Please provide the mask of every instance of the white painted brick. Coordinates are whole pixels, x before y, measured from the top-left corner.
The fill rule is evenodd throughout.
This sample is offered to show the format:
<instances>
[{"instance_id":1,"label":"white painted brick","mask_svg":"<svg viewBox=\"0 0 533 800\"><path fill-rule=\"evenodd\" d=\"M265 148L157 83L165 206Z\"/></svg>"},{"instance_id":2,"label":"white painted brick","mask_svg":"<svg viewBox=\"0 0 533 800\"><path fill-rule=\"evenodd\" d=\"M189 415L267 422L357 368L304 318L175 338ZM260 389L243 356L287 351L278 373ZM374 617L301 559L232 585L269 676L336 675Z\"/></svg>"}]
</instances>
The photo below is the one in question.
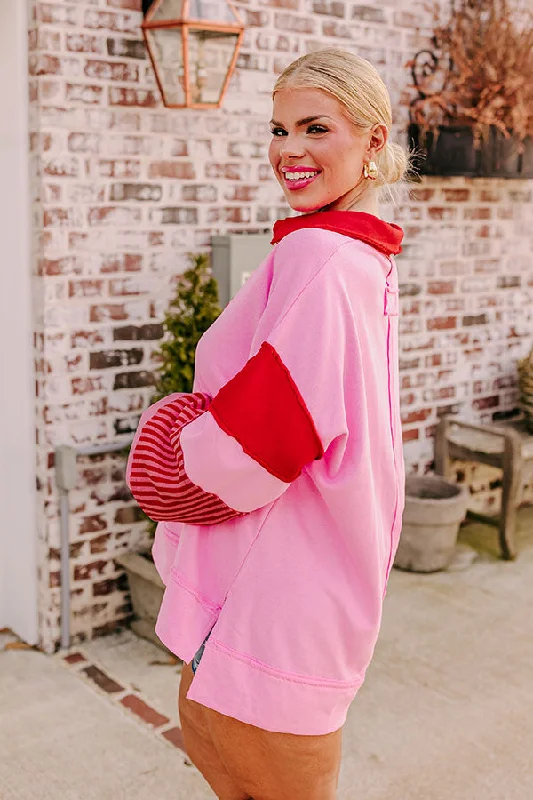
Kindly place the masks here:
<instances>
[{"instance_id":1,"label":"white painted brick","mask_svg":"<svg viewBox=\"0 0 533 800\"><path fill-rule=\"evenodd\" d=\"M59 636L60 591L54 584L57 560L47 563L49 549L59 547L58 505L50 454L58 442L90 443L114 438L116 421L130 425L150 400L150 386L113 390L116 372L148 371L156 342L150 339L113 340L114 329L159 324L170 299L171 279L187 266L187 253L209 248L211 234L227 230L267 228L288 209L267 162L270 94L278 72L299 54L331 44L346 46L373 60L389 86L394 108L394 138L404 140L411 92L407 60L428 42L427 11L406 1L346 3L342 0L272 0L266 5L256 0L239 6L248 26L240 61L221 110L167 110L160 104L150 61L121 54L118 40L140 40L141 12L112 9L102 1L29 3L40 12L30 36L30 78L31 164L35 261L41 270L33 294L36 328L45 331L37 356L40 395L37 402L39 512L41 645L53 651ZM400 357L419 364L400 374L411 383L401 391L404 414L430 408L426 421L406 424L404 453L408 471L426 472L433 459L432 429L440 406L450 406L472 421L492 418L492 412L516 406L517 392L511 379L517 359L527 353L533 333L531 267L533 202L530 182L428 178L385 208L385 218L405 226L405 252L397 259L401 285L417 285L418 294L404 296ZM92 597L92 582L113 577L112 554L147 544L143 522L115 523L114 512L128 503L107 500L121 483L117 459L81 460L77 487L71 498L72 507L103 520L104 528L78 537L85 543L73 562L80 566L107 560L104 575L72 583L81 593L73 598L75 637L88 637L117 618L125 597L111 585L109 594ZM137 366L89 370L90 352L143 348L146 361ZM497 490L488 490L487 474L466 465L466 476L476 485L475 503L482 507L499 502ZM155 162L191 163L195 179L150 178ZM169 224L168 208L183 208L181 224ZM498 288L498 277L519 276L520 284ZM454 329L429 328L437 320L457 319ZM499 405L477 408L472 403L494 396ZM455 290L439 293L435 283L456 282ZM487 314L487 324L468 325L467 318ZM83 523L84 513L74 513L71 524L77 531ZM115 57L107 56L107 38L117 41ZM115 102L146 102L152 106L109 105ZM221 221L208 224L213 209L220 210ZM533 476L523 496L533 499ZM234 208L246 222L230 222ZM90 480L103 465L102 482ZM252 199L240 202L248 186ZM467 200L456 199L467 189Z\"/></svg>"}]
</instances>

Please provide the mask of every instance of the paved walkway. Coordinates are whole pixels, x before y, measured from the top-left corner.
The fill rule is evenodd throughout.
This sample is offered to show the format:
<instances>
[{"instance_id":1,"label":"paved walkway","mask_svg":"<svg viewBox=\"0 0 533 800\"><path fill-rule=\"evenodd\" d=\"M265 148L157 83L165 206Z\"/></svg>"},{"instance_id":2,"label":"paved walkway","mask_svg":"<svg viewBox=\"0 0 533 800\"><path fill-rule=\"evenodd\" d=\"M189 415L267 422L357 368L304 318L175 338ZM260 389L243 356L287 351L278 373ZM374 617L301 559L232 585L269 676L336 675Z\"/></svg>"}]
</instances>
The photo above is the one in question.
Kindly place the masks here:
<instances>
[{"instance_id":1,"label":"paved walkway","mask_svg":"<svg viewBox=\"0 0 533 800\"><path fill-rule=\"evenodd\" d=\"M0 652L0 800L205 800L211 796L197 770L185 764L185 755L155 734L151 728L140 722L61 664L58 659L35 652Z\"/></svg>"},{"instance_id":2,"label":"paved walkway","mask_svg":"<svg viewBox=\"0 0 533 800\"><path fill-rule=\"evenodd\" d=\"M476 545L477 557L464 545L453 571L426 576L394 572L391 579L380 640L366 683L351 708L345 732L339 800L533 800L533 508L520 512L521 552L517 563L505 563L495 559L495 531L482 525L468 525L461 538ZM175 707L179 668L163 652L128 632L98 639L71 653L49 657L37 652L11 649L0 652L0 799L6 800L209 800L214 796L182 752Z\"/></svg>"}]
</instances>

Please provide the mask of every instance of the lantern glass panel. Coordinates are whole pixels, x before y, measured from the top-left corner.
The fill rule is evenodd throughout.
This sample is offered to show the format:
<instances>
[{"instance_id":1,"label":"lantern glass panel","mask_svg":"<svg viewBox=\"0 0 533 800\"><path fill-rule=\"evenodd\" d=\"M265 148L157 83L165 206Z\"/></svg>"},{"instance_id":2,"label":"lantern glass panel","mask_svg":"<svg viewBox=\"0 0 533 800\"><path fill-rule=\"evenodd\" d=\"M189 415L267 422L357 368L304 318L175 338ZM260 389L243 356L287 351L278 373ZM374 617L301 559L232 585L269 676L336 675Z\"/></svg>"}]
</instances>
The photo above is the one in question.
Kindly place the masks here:
<instances>
[{"instance_id":1,"label":"lantern glass panel","mask_svg":"<svg viewBox=\"0 0 533 800\"><path fill-rule=\"evenodd\" d=\"M238 34L202 30L189 28L188 37L189 79L192 103L218 104L230 64L233 58L237 44Z\"/></svg>"},{"instance_id":2,"label":"lantern glass panel","mask_svg":"<svg viewBox=\"0 0 533 800\"><path fill-rule=\"evenodd\" d=\"M180 19L182 16L183 6L184 0L163 0L154 10L150 21L166 21L176 19Z\"/></svg>"},{"instance_id":3,"label":"lantern glass panel","mask_svg":"<svg viewBox=\"0 0 533 800\"><path fill-rule=\"evenodd\" d=\"M225 24L235 24L239 22L238 18L229 5L223 0L189 0L188 19L211 21L212 22L219 22Z\"/></svg>"},{"instance_id":4,"label":"lantern glass panel","mask_svg":"<svg viewBox=\"0 0 533 800\"><path fill-rule=\"evenodd\" d=\"M157 71L167 105L185 105L186 99L183 60L183 40L181 27L174 28L152 29L145 30L157 65Z\"/></svg>"}]
</instances>

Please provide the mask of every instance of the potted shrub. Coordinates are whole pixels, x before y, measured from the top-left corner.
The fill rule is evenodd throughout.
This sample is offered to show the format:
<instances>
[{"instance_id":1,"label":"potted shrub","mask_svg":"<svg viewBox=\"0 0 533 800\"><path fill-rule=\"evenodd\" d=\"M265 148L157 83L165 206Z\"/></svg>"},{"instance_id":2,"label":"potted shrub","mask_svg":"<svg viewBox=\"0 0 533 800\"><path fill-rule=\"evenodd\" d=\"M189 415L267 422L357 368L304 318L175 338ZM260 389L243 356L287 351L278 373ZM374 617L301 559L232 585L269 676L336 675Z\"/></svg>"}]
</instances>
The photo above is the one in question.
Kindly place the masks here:
<instances>
[{"instance_id":1,"label":"potted shrub","mask_svg":"<svg viewBox=\"0 0 533 800\"><path fill-rule=\"evenodd\" d=\"M196 347L202 335L222 312L218 302L218 289L216 280L211 275L208 256L204 254L191 255L192 266L178 278L176 294L170 305L163 322L165 334L157 352L160 362L154 394L150 401L154 402L174 392L192 392L194 377L194 363ZM128 578L135 618L130 625L137 634L163 647L154 630L156 618L163 597L164 585L157 572L149 551L127 553L115 559L125 570ZM152 539L157 524L145 517Z\"/></svg>"},{"instance_id":2,"label":"potted shrub","mask_svg":"<svg viewBox=\"0 0 533 800\"><path fill-rule=\"evenodd\" d=\"M524 178L533 178L533 12L519 0L457 0L451 7L448 20L444 17L440 2L434 5L433 50L420 51L410 64L418 95L411 104L409 134L411 145L417 151L426 150L426 159L419 169L423 174Z\"/></svg>"},{"instance_id":3,"label":"potted shrub","mask_svg":"<svg viewBox=\"0 0 533 800\"><path fill-rule=\"evenodd\" d=\"M455 553L458 532L461 523L466 517L468 494L466 487L452 482L440 476L428 475L426 476L407 476L406 481L406 495L400 540L394 563L396 568L417 572L433 572L445 569L450 565Z\"/></svg>"}]
</instances>

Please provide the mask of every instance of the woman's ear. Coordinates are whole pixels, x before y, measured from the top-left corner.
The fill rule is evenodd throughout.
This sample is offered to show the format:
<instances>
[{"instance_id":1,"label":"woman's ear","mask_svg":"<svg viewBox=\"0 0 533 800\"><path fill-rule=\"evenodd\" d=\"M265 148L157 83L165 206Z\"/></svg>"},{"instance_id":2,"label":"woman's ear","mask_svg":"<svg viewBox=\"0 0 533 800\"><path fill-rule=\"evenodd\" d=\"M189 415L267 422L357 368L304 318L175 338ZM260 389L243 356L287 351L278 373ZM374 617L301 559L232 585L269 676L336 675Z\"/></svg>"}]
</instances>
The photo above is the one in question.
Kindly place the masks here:
<instances>
[{"instance_id":1,"label":"woman's ear","mask_svg":"<svg viewBox=\"0 0 533 800\"><path fill-rule=\"evenodd\" d=\"M385 147L388 139L388 130L386 126L382 124L376 124L371 130L369 142L369 157L372 158Z\"/></svg>"}]
</instances>

